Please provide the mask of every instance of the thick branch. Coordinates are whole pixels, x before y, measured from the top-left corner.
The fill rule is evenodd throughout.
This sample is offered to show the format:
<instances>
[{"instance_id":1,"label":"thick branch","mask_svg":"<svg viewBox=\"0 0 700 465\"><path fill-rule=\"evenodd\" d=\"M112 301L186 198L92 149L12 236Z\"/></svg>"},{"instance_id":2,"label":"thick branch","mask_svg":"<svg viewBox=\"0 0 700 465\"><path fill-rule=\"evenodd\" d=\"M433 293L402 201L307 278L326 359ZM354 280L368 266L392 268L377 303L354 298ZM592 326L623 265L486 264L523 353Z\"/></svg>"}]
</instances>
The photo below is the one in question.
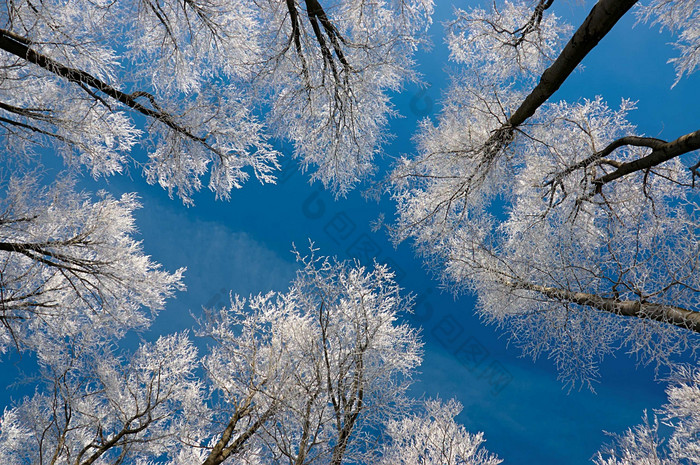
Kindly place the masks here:
<instances>
[{"instance_id":1,"label":"thick branch","mask_svg":"<svg viewBox=\"0 0 700 465\"><path fill-rule=\"evenodd\" d=\"M554 0L540 0L532 15L526 24L513 32L520 34L512 45L516 47L520 46L525 40L529 33L539 30L540 25L543 18L544 11L550 8Z\"/></svg>"},{"instance_id":2,"label":"thick branch","mask_svg":"<svg viewBox=\"0 0 700 465\"><path fill-rule=\"evenodd\" d=\"M570 174L577 170L591 165L605 158L618 148L625 146L638 146L649 147L655 149L661 147L668 143L660 139L635 136L627 136L618 139L612 142L603 149L573 165L568 167L563 171L559 173L552 179L546 182L545 186L554 184L563 179Z\"/></svg>"},{"instance_id":3,"label":"thick branch","mask_svg":"<svg viewBox=\"0 0 700 465\"><path fill-rule=\"evenodd\" d=\"M3 117L0 117L0 124L3 123L7 124L24 129L29 130L36 133L45 135L54 138L59 141L75 145L77 144L75 142L58 134L43 130L37 127Z\"/></svg>"},{"instance_id":4,"label":"thick branch","mask_svg":"<svg viewBox=\"0 0 700 465\"><path fill-rule=\"evenodd\" d=\"M574 34L563 50L554 62L542 75L538 84L531 92L503 126L494 132L485 145L487 153L496 152L506 145L511 141L514 130L526 121L545 102L556 92L574 70L588 54L612 28L625 13L635 4L637 0L599 0L583 23Z\"/></svg>"},{"instance_id":5,"label":"thick branch","mask_svg":"<svg viewBox=\"0 0 700 465\"><path fill-rule=\"evenodd\" d=\"M298 453L293 465L304 465L306 460L307 455L310 449L313 444L309 444L309 440L311 437L311 420L312 408L320 391L316 391L307 399L303 419L302 434L299 442Z\"/></svg>"},{"instance_id":6,"label":"thick branch","mask_svg":"<svg viewBox=\"0 0 700 465\"><path fill-rule=\"evenodd\" d=\"M325 42L317 29L315 25L316 19L320 22L324 29L333 46L333 48L337 55L339 60L346 69L349 68L349 64L346 59L339 43L345 41L337 29L330 20L326 14L323 8L317 0L305 0L309 17L320 44L325 51L328 52Z\"/></svg>"},{"instance_id":7,"label":"thick branch","mask_svg":"<svg viewBox=\"0 0 700 465\"><path fill-rule=\"evenodd\" d=\"M623 164L613 171L594 180L593 183L596 187L596 191L599 192L602 186L626 175L637 171L646 170L679 156L692 151L700 149L700 130L684 135L673 141L658 143L659 139L651 139L654 143L646 144L642 143L633 145L647 146L653 149L649 155Z\"/></svg>"},{"instance_id":8,"label":"thick branch","mask_svg":"<svg viewBox=\"0 0 700 465\"><path fill-rule=\"evenodd\" d=\"M339 432L338 441L333 448L332 456L330 464L333 465L341 465L344 455L348 445L351 434L362 407L361 399L363 395L363 391L361 388L359 394L360 398L358 407L351 412L347 412L345 416L345 421L342 428Z\"/></svg>"},{"instance_id":9,"label":"thick branch","mask_svg":"<svg viewBox=\"0 0 700 465\"><path fill-rule=\"evenodd\" d=\"M212 465L220 463L224 460L221 456L223 451L228 444L242 415L248 410L246 409L237 409L235 413L227 425L220 438L214 446L212 450L203 465Z\"/></svg>"},{"instance_id":10,"label":"thick branch","mask_svg":"<svg viewBox=\"0 0 700 465\"><path fill-rule=\"evenodd\" d=\"M524 282L510 282L506 284L516 289L522 289L536 292L552 299L594 308L603 311L623 316L649 319L669 324L685 329L700 333L700 313L679 307L637 300L621 300L584 292L575 292L570 290L532 284Z\"/></svg>"},{"instance_id":11,"label":"thick branch","mask_svg":"<svg viewBox=\"0 0 700 465\"><path fill-rule=\"evenodd\" d=\"M324 61L330 67L335 80L339 82L339 74L331 51L324 37L319 24L320 23L329 39L333 48L341 63L346 70L350 67L339 44L343 39L338 32L334 25L331 23L322 7L317 0L305 0L307 11L307 15L321 50Z\"/></svg>"},{"instance_id":12,"label":"thick branch","mask_svg":"<svg viewBox=\"0 0 700 465\"><path fill-rule=\"evenodd\" d=\"M300 30L299 15L295 4L295 0L286 0L287 7L290 17L292 28L292 36L289 40L294 42L297 53L304 63L303 55L300 38L301 34Z\"/></svg>"},{"instance_id":13,"label":"thick branch","mask_svg":"<svg viewBox=\"0 0 700 465\"><path fill-rule=\"evenodd\" d=\"M34 260L42 263L48 266L66 270L75 273L89 273L98 274L97 266L106 265L109 263L74 257L50 250L48 246L69 246L69 242L58 242L45 244L25 243L26 244L0 242L0 251L20 253Z\"/></svg>"},{"instance_id":14,"label":"thick branch","mask_svg":"<svg viewBox=\"0 0 700 465\"><path fill-rule=\"evenodd\" d=\"M229 444L238 422L243 415L247 413L247 409L236 413L227 426L224 432L212 451L202 465L219 465L229 457L239 452L245 444L264 424L273 414L275 410L274 404L267 410L250 426L232 442Z\"/></svg>"}]
</instances>

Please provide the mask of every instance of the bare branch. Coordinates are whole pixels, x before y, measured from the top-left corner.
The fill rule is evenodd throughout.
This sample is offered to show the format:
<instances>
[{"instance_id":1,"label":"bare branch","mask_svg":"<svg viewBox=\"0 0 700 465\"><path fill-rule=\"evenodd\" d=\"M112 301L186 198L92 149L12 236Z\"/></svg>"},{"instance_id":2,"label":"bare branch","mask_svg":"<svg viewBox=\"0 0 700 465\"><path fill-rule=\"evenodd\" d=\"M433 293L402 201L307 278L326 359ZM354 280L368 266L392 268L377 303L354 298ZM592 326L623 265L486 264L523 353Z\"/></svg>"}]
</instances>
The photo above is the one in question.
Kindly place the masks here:
<instances>
[{"instance_id":1,"label":"bare branch","mask_svg":"<svg viewBox=\"0 0 700 465\"><path fill-rule=\"evenodd\" d=\"M642 158L629 162L623 164L614 171L598 178L593 181L597 192L606 184L636 171L646 170L679 156L690 152L696 150L700 149L700 130L684 135L673 141L664 143L656 139L651 139L652 143L629 144L631 145L646 146L653 149L650 154Z\"/></svg>"}]
</instances>

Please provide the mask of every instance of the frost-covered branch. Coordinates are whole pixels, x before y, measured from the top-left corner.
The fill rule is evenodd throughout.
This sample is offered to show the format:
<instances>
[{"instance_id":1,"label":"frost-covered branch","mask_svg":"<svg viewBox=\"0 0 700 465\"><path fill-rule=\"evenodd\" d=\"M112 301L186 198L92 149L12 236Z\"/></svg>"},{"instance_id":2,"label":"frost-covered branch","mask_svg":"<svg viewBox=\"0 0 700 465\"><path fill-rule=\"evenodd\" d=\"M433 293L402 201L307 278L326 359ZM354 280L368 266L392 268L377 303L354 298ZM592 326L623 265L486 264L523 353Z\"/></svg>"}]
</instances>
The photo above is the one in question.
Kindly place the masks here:
<instances>
[{"instance_id":1,"label":"frost-covered branch","mask_svg":"<svg viewBox=\"0 0 700 465\"><path fill-rule=\"evenodd\" d=\"M28 39L6 30L0 28L0 49L26 60L57 75L81 86L86 85L95 89L148 117L158 120L174 130L193 140L204 144L206 148L217 153L215 149L208 144L204 138L194 135L187 129L177 124L174 120L173 116L161 110L159 105L155 101L153 97L143 91L139 91L129 94L123 92L82 70L66 66L43 54L36 52L32 47L32 42ZM148 108L136 100L143 95L148 97L154 108ZM36 117L35 113L28 109L21 112L25 116ZM86 89L88 93L102 103L109 107L104 101ZM3 109L7 109L6 105Z\"/></svg>"},{"instance_id":2,"label":"frost-covered branch","mask_svg":"<svg viewBox=\"0 0 700 465\"><path fill-rule=\"evenodd\" d=\"M76 340L70 341L72 353L53 354L43 359L44 389L25 399L16 406L5 410L0 426L0 459L5 463L29 463L40 465L59 463L86 465L97 463L126 463L160 457L177 446L179 437L206 424L207 414L201 385L194 376L197 360L196 350L184 334L160 337L155 343L141 345L128 361L116 356L108 344L82 344Z\"/></svg>"},{"instance_id":3,"label":"frost-covered branch","mask_svg":"<svg viewBox=\"0 0 700 465\"><path fill-rule=\"evenodd\" d=\"M44 346L45 336L58 337L76 335L84 331L118 335L129 329L146 327L155 313L162 308L166 299L183 286L181 282L184 268L172 274L159 270L159 266L143 254L140 244L132 238L135 231L133 211L140 206L134 194L127 194L117 200L103 193L97 201L86 194L75 192L71 181L58 182L49 188L39 188L37 179L27 176L8 180L4 197L0 202L0 318L6 330L2 337L3 347L12 341L20 347L42 351L51 349Z\"/></svg>"},{"instance_id":4,"label":"frost-covered branch","mask_svg":"<svg viewBox=\"0 0 700 465\"><path fill-rule=\"evenodd\" d=\"M484 152L486 157L493 157L513 140L513 132L524 123L557 91L570 75L588 54L592 50L597 46L599 42L634 5L638 0L599 0L579 27L554 62L542 74L536 87L531 91L503 125L495 131L484 144Z\"/></svg>"},{"instance_id":5,"label":"frost-covered branch","mask_svg":"<svg viewBox=\"0 0 700 465\"><path fill-rule=\"evenodd\" d=\"M621 164L617 169L598 178L592 181L598 191L604 185L636 171L647 170L674 158L693 151L700 149L700 130L699 130L680 137L672 141L659 144L657 140L643 139L637 143L629 145L643 146L652 148L652 152L642 158Z\"/></svg>"},{"instance_id":6,"label":"frost-covered branch","mask_svg":"<svg viewBox=\"0 0 700 465\"><path fill-rule=\"evenodd\" d=\"M379 465L460 465L464 464L477 465L497 465L503 461L481 447L484 441L483 433L473 434L466 431L464 427L455 422L454 418L461 412L463 406L454 400L444 403L439 400L427 400L421 405L420 413L391 421L388 428L390 440L383 448L382 456Z\"/></svg>"},{"instance_id":7,"label":"frost-covered branch","mask_svg":"<svg viewBox=\"0 0 700 465\"><path fill-rule=\"evenodd\" d=\"M697 367L687 366L680 366L675 371L666 390L668 402L657 411L653 421L649 420L645 411L642 423L628 430L623 434L613 434L613 444L605 447L597 455L594 461L597 465L636 465L640 464L659 465L688 465L700 462L700 442L698 438L700 431L700 372ZM666 428L660 429L659 419Z\"/></svg>"},{"instance_id":8,"label":"frost-covered branch","mask_svg":"<svg viewBox=\"0 0 700 465\"><path fill-rule=\"evenodd\" d=\"M700 140L697 130L671 141L640 135L628 117L635 105L625 98L617 109L610 108L601 96L572 103L548 100L585 56L636 2L599 1L565 46L562 41L570 32L549 8L533 12L543 3L509 2L484 10L457 11L457 19L448 26L448 44L457 67L437 121L424 121L417 136L417 156L402 158L391 175L391 190L397 205L397 221L392 230L395 240L411 239L428 262L441 270L445 285L456 291L475 291L479 299L478 311L486 320L507 326L526 352L536 357L546 350L556 362L564 379L586 382L597 375L596 364L613 347L624 346L647 362L670 366L675 355L698 349L697 312L700 307L700 237L696 226L700 209L696 193L692 189L699 164L685 167L687 155L699 148ZM678 11L667 4L660 10L688 12L689 3L680 2ZM679 27L694 16L670 18ZM528 290L506 283L527 283Z\"/></svg>"},{"instance_id":9,"label":"frost-covered branch","mask_svg":"<svg viewBox=\"0 0 700 465\"><path fill-rule=\"evenodd\" d=\"M131 161L142 167L149 183L157 183L190 205L193 193L201 189L203 176L209 174L208 186L218 197L229 198L232 189L240 187L253 175L263 183L274 182L280 154L269 143L272 136L292 142L303 166L319 168L313 176L342 195L374 170L373 160L384 144L386 122L394 113L388 94L416 77L411 56L424 41L433 7L432 0L393 0L389 2L296 0L281 2L247 2L243 0L167 1L133 0L103 3L80 0L74 2L18 0L8 5L0 30L0 130L17 153L31 154L35 145L50 145L74 168L86 166L95 177L123 172ZM132 156L131 150L140 142L148 152L147 161Z\"/></svg>"},{"instance_id":10,"label":"frost-covered branch","mask_svg":"<svg viewBox=\"0 0 700 465\"><path fill-rule=\"evenodd\" d=\"M360 443L365 440L366 428L380 428L387 419L399 412L407 401L403 397L413 370L420 362L420 345L415 332L407 326L396 322L398 312L406 310L410 302L400 296L392 274L382 265L369 271L355 264L338 263L325 258L303 258L303 267L287 293L260 295L246 301L234 297L229 308L207 312L199 335L211 337L216 343L204 363L216 394L223 402L215 409L221 429L212 428L205 465L221 464L227 457L254 454L260 457L283 457L292 464L325 463L338 464L360 459L364 452ZM208 438L199 438L199 443L208 444Z\"/></svg>"},{"instance_id":11,"label":"frost-covered branch","mask_svg":"<svg viewBox=\"0 0 700 465\"><path fill-rule=\"evenodd\" d=\"M509 119L507 125L513 129L518 127L534 114L537 109L554 94L587 55L627 12L638 1L634 0L599 0L581 25L576 31L552 65L543 72L537 85L528 95Z\"/></svg>"},{"instance_id":12,"label":"frost-covered branch","mask_svg":"<svg viewBox=\"0 0 700 465\"><path fill-rule=\"evenodd\" d=\"M630 174L640 171L648 171L657 166L672 159L691 152L700 149L700 131L696 131L669 142L656 138L636 136L627 136L616 139L603 149L555 174L552 178L545 182L543 186L551 186L553 196L557 186L561 185L563 179L579 170L585 169L595 166L608 165L614 167L612 171L599 175L595 178L590 180L592 191L581 197L580 201L591 200L596 194L601 194L603 185L612 182ZM650 148L651 152L631 161L622 162L607 158L618 149L626 146ZM694 182L697 167L690 167Z\"/></svg>"}]
</instances>

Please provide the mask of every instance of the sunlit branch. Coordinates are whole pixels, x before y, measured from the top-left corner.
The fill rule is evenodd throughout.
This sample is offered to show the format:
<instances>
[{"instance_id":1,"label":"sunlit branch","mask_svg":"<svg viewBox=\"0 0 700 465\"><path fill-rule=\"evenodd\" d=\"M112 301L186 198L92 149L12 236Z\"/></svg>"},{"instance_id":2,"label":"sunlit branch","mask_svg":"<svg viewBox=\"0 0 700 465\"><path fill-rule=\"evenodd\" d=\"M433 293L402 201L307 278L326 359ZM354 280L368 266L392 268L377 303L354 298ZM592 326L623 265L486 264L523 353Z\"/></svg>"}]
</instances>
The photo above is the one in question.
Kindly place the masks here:
<instances>
[{"instance_id":1,"label":"sunlit branch","mask_svg":"<svg viewBox=\"0 0 700 465\"><path fill-rule=\"evenodd\" d=\"M522 281L504 281L505 284L515 289L521 289L536 292L549 298L564 302L572 303L623 316L654 320L700 333L700 313L675 306L648 302L643 299L637 300L620 300L615 298L603 297L595 294L584 292L577 292L566 289L538 285Z\"/></svg>"}]
</instances>

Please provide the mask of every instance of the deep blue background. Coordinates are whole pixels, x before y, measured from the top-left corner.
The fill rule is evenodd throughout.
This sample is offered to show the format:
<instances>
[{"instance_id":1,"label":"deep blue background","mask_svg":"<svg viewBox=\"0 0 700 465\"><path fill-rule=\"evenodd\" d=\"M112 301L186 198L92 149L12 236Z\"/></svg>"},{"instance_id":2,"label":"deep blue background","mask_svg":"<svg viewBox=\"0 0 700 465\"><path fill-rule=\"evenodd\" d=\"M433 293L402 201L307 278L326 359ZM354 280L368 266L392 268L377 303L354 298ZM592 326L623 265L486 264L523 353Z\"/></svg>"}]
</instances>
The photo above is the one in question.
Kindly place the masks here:
<instances>
[{"instance_id":1,"label":"deep blue background","mask_svg":"<svg viewBox=\"0 0 700 465\"><path fill-rule=\"evenodd\" d=\"M485 431L486 447L510 464L586 464L607 439L603 431L619 432L639 422L644 409L658 408L664 401L663 384L655 382L653 370L635 367L635 361L621 353L604 361L596 393L586 390L568 392L558 380L554 366L547 360L522 359L517 347L508 346L507 335L499 329L482 325L473 314L474 299L470 296L455 297L442 291L406 243L394 249L384 230L374 232L370 226L382 213L390 221L394 214L390 200L365 201L361 188L337 201L317 184L311 185L287 156L278 186L262 186L253 181L234 193L230 202L216 201L208 190L195 196L196 207L186 208L159 188L147 185L135 168L132 175L96 181L86 177L80 184L89 191L105 188L114 194L139 191L145 208L135 213L145 251L170 271L185 265L188 291L171 300L144 338L155 339L157 335L193 327L191 312L196 314L202 306L226 305L229 291L243 295L285 289L296 270L291 244L304 251L311 238L321 254L357 259L368 264L374 257L395 267L401 286L418 298L415 313L406 317L412 324L422 327L426 358L413 391L417 395L455 397L465 406L459 420L471 431ZM629 14L584 61L585 69L575 72L553 99L575 100L603 95L613 108L624 97L639 101L638 110L629 116L645 134L671 140L698 128L700 97L697 75L689 77L670 90L675 77L672 67L664 62L673 54L670 37L644 25L633 27L635 19ZM439 4L432 33L435 43L432 51L419 54L420 69L429 87L410 86L393 100L403 118L392 121L391 132L396 136L380 163L382 171L392 164L392 157L413 152L411 138L419 118L434 117L439 109L440 93L446 82L447 53L440 22L449 19L452 9L445 3ZM554 6L577 27L591 6L572 2ZM25 386L7 389L0 400L5 405L32 391ZM11 355L3 367L8 381L15 378ZM28 365L32 358L25 357L22 365ZM279 147L288 155L289 147Z\"/></svg>"}]
</instances>

